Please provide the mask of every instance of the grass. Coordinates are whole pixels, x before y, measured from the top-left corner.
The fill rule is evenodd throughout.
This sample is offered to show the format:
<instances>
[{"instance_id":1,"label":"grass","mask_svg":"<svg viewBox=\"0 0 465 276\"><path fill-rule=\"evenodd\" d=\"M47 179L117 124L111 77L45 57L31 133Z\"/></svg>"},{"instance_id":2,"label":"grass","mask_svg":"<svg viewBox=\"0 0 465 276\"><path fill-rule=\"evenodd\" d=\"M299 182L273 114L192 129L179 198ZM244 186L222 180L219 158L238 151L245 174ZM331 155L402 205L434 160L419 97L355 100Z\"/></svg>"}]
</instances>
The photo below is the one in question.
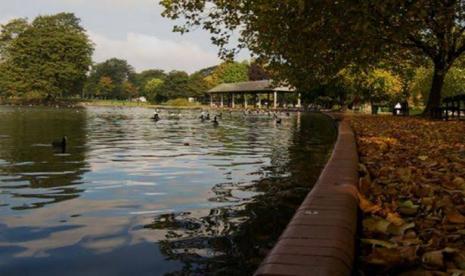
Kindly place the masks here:
<instances>
[{"instance_id":1,"label":"grass","mask_svg":"<svg viewBox=\"0 0 465 276\"><path fill-rule=\"evenodd\" d=\"M135 102L124 100L106 100L94 99L92 100L87 100L81 101L81 105L88 106L108 106L113 107L111 106L124 107L136 107L159 108L187 108L185 109L192 108L200 108L205 107L198 103L191 103L184 99L179 99L171 100L161 104L154 104L147 102Z\"/></svg>"},{"instance_id":2,"label":"grass","mask_svg":"<svg viewBox=\"0 0 465 276\"><path fill-rule=\"evenodd\" d=\"M188 100L181 98L176 99L170 100L164 103L163 105L175 107L201 107L201 104L196 102L189 102Z\"/></svg>"}]
</instances>

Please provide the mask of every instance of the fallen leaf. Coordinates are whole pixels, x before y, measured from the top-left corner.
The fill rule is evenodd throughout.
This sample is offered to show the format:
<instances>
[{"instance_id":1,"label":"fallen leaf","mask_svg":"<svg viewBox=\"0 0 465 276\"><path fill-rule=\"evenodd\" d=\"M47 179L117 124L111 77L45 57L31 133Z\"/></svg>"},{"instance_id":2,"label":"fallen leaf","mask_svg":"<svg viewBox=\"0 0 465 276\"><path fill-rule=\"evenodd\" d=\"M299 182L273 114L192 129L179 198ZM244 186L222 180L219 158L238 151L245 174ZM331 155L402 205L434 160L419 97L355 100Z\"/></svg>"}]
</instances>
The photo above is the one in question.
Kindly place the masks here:
<instances>
[{"instance_id":1,"label":"fallen leaf","mask_svg":"<svg viewBox=\"0 0 465 276\"><path fill-rule=\"evenodd\" d=\"M405 223L403 219L396 213L392 212L388 212L387 217L386 215L386 220L387 220L393 224L397 226L401 226Z\"/></svg>"},{"instance_id":2,"label":"fallen leaf","mask_svg":"<svg viewBox=\"0 0 465 276\"><path fill-rule=\"evenodd\" d=\"M361 242L367 244L373 245L375 246L379 246L387 248L393 248L397 247L397 245L391 242L386 241L382 240L372 239L361 239Z\"/></svg>"},{"instance_id":3,"label":"fallen leaf","mask_svg":"<svg viewBox=\"0 0 465 276\"><path fill-rule=\"evenodd\" d=\"M380 206L374 204L363 196L361 193L358 193L359 202L359 206L362 211L366 213L373 213L377 212L382 209Z\"/></svg>"},{"instance_id":4,"label":"fallen leaf","mask_svg":"<svg viewBox=\"0 0 465 276\"><path fill-rule=\"evenodd\" d=\"M418 156L418 159L422 161L424 161L428 159L428 156L423 155L419 155L421 156Z\"/></svg>"},{"instance_id":5,"label":"fallen leaf","mask_svg":"<svg viewBox=\"0 0 465 276\"><path fill-rule=\"evenodd\" d=\"M465 179L464 179L461 177L455 177L453 181L452 181L455 186L461 188L461 189L465 189Z\"/></svg>"},{"instance_id":6,"label":"fallen leaf","mask_svg":"<svg viewBox=\"0 0 465 276\"><path fill-rule=\"evenodd\" d=\"M407 167L408 168L401 168L397 169L397 173L400 179L404 182L409 182L411 178L412 174L412 172L411 168Z\"/></svg>"},{"instance_id":7,"label":"fallen leaf","mask_svg":"<svg viewBox=\"0 0 465 276\"><path fill-rule=\"evenodd\" d=\"M362 223L364 230L372 232L384 233L383 234L387 233L388 226L392 223L384 219L375 217L370 217L363 220Z\"/></svg>"},{"instance_id":8,"label":"fallen leaf","mask_svg":"<svg viewBox=\"0 0 465 276\"><path fill-rule=\"evenodd\" d=\"M414 215L417 213L419 206L420 205L416 205L410 200L406 200L408 201L400 202L399 203L399 207L398 209L399 213L403 214L404 215Z\"/></svg>"},{"instance_id":9,"label":"fallen leaf","mask_svg":"<svg viewBox=\"0 0 465 276\"><path fill-rule=\"evenodd\" d=\"M430 268L434 268L438 269L444 267L444 260L443 251L441 250L437 250L435 251L427 252L423 254L422 259L423 264L427 267Z\"/></svg>"},{"instance_id":10,"label":"fallen leaf","mask_svg":"<svg viewBox=\"0 0 465 276\"><path fill-rule=\"evenodd\" d=\"M461 215L459 212L455 211L452 212L447 214L446 217L447 221L451 223L458 224L465 224L465 216Z\"/></svg>"},{"instance_id":11,"label":"fallen leaf","mask_svg":"<svg viewBox=\"0 0 465 276\"><path fill-rule=\"evenodd\" d=\"M415 227L415 223L411 222L400 226L394 225L396 224L389 224L387 228L387 232L394 235L404 235L404 232L407 230Z\"/></svg>"}]
</instances>

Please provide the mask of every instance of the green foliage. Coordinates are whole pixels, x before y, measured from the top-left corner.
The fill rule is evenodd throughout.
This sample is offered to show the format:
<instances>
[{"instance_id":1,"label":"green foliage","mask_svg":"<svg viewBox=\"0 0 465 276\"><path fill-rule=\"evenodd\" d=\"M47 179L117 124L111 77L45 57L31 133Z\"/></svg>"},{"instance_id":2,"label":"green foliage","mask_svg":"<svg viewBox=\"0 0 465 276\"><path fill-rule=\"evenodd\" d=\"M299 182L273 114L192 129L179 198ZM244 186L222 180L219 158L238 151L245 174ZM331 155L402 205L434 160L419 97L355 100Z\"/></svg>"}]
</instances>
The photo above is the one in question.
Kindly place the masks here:
<instances>
[{"instance_id":1,"label":"green foliage","mask_svg":"<svg viewBox=\"0 0 465 276\"><path fill-rule=\"evenodd\" d=\"M135 73L133 67L127 63L127 61L121 59L113 58L101 63L97 64L92 67L91 73L86 83L85 94L89 96L117 99L127 99L137 94L137 89L134 84L135 80ZM112 86L111 91L106 91L104 95L98 89L98 84L103 77L111 78Z\"/></svg>"},{"instance_id":2,"label":"green foliage","mask_svg":"<svg viewBox=\"0 0 465 276\"><path fill-rule=\"evenodd\" d=\"M0 60L5 61L10 50L9 47L11 43L15 38L26 30L30 26L26 19L22 18L18 19L14 19L5 24L1 26L0 39Z\"/></svg>"},{"instance_id":3,"label":"green foliage","mask_svg":"<svg viewBox=\"0 0 465 276\"><path fill-rule=\"evenodd\" d=\"M70 13L60 13L55 15L45 16L39 16L30 23L23 19L12 20L7 24L2 26L0 37L0 52L1 56L0 65L0 94L5 97L20 97L34 95L34 98L53 98L80 94L86 78L86 74L91 63L91 58L93 47L84 30L80 25L80 20Z\"/></svg>"},{"instance_id":4,"label":"green foliage","mask_svg":"<svg viewBox=\"0 0 465 276\"><path fill-rule=\"evenodd\" d=\"M220 47L220 56L231 57L238 49L246 47L261 60L266 62L272 70L274 79L287 81L302 91L308 91L315 85L331 82L338 73L349 66L364 68L371 65L376 67L381 60L393 63L403 62L407 60L415 64L424 64L430 61L434 66L430 97L428 99L428 112L439 105L444 75L465 50L465 6L462 1L431 1L427 0L413 1L390 0L380 1L353 1L349 0L331 1L306 1L300 0L278 1L263 1L241 0L234 1L212 0L201 1L180 0L176 1L160 1L165 8L163 15L174 20L184 19L185 25L175 27L175 31L183 33L198 25L211 32L213 42ZM231 34L235 32L241 33L237 48L229 49Z\"/></svg>"},{"instance_id":5,"label":"green foliage","mask_svg":"<svg viewBox=\"0 0 465 276\"><path fill-rule=\"evenodd\" d=\"M166 76L165 72L162 70L154 69L150 69L148 70L143 71L140 73L136 73L134 77L134 83L137 87L140 92L142 96L150 97L150 94L149 96L150 91L146 91L145 88L148 82L154 79L157 79L164 80Z\"/></svg>"},{"instance_id":6,"label":"green foliage","mask_svg":"<svg viewBox=\"0 0 465 276\"><path fill-rule=\"evenodd\" d=\"M188 90L188 97L194 97L200 99L205 99L209 96L206 93L208 90L212 88L212 87L206 80L202 72L196 72L189 77Z\"/></svg>"},{"instance_id":7,"label":"green foliage","mask_svg":"<svg viewBox=\"0 0 465 276\"><path fill-rule=\"evenodd\" d=\"M129 81L127 80L125 81L124 81L122 86L123 88L123 98L130 99L134 98L138 96L138 91L135 85Z\"/></svg>"},{"instance_id":8,"label":"green foliage","mask_svg":"<svg viewBox=\"0 0 465 276\"><path fill-rule=\"evenodd\" d=\"M425 104L431 90L433 70L433 68L421 67L416 70L414 80L413 79L412 92L413 98ZM453 96L459 94L463 94L465 91L465 70L458 66L453 66L448 72L444 79L443 94L444 97Z\"/></svg>"},{"instance_id":9,"label":"green foliage","mask_svg":"<svg viewBox=\"0 0 465 276\"><path fill-rule=\"evenodd\" d=\"M392 105L394 102L406 100L402 94L402 84L399 77L395 75L389 70L377 68L367 71L352 70L346 70L340 73L342 80L345 85L351 92L350 92L352 99L356 98L363 102L367 102L378 105Z\"/></svg>"},{"instance_id":10,"label":"green foliage","mask_svg":"<svg viewBox=\"0 0 465 276\"><path fill-rule=\"evenodd\" d=\"M248 69L248 78L250 81L254 81L265 80L270 79L270 75L266 70L263 65L260 64L256 62L252 62Z\"/></svg>"},{"instance_id":11,"label":"green foliage","mask_svg":"<svg viewBox=\"0 0 465 276\"><path fill-rule=\"evenodd\" d=\"M156 99L157 102L162 102L171 99L186 97L188 89L189 80L189 76L186 72L180 71L171 71L166 77L157 94Z\"/></svg>"},{"instance_id":12,"label":"green foliage","mask_svg":"<svg viewBox=\"0 0 465 276\"><path fill-rule=\"evenodd\" d=\"M208 85L212 87L222 83L229 83L240 82L249 80L248 75L248 63L244 62L241 63L228 61L221 64L215 68L211 75L207 76L205 79Z\"/></svg>"},{"instance_id":13,"label":"green foliage","mask_svg":"<svg viewBox=\"0 0 465 276\"><path fill-rule=\"evenodd\" d=\"M144 87L144 93L147 98L150 102L156 102L157 100L157 94L162 86L164 82L162 79L156 78L154 78L148 81L147 81Z\"/></svg>"},{"instance_id":14,"label":"green foliage","mask_svg":"<svg viewBox=\"0 0 465 276\"><path fill-rule=\"evenodd\" d=\"M95 96L100 97L106 98L106 95L110 95L114 88L114 86L113 82L111 78L106 76L102 76L99 81L97 86L96 87L95 92Z\"/></svg>"}]
</instances>

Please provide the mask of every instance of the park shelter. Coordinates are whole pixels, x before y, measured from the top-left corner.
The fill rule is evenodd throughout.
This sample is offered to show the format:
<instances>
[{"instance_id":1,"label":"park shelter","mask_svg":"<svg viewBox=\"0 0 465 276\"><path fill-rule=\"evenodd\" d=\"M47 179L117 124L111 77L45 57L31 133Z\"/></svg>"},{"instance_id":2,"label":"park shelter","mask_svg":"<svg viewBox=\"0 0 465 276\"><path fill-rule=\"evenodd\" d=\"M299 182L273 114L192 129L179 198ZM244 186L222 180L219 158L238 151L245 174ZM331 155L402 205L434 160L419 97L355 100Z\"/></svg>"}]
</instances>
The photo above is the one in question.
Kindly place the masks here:
<instances>
[{"instance_id":1,"label":"park shelter","mask_svg":"<svg viewBox=\"0 0 465 276\"><path fill-rule=\"evenodd\" d=\"M242 99L243 107L247 109L248 105L247 96L253 96L255 103L253 104L260 108L262 105L262 99L263 95L267 95L267 104L273 102L273 108L278 108L278 99L279 95L287 93L296 93L295 89L288 86L274 86L272 80L261 80L259 81L252 81L232 83L224 83L217 86L208 91L210 98L210 105L212 106L216 105L221 107L225 107L225 100L228 100L230 107L234 108L236 105L236 100L241 101ZM300 94L297 92L296 107L300 107L301 103ZM271 96L273 97L271 102Z\"/></svg>"}]
</instances>

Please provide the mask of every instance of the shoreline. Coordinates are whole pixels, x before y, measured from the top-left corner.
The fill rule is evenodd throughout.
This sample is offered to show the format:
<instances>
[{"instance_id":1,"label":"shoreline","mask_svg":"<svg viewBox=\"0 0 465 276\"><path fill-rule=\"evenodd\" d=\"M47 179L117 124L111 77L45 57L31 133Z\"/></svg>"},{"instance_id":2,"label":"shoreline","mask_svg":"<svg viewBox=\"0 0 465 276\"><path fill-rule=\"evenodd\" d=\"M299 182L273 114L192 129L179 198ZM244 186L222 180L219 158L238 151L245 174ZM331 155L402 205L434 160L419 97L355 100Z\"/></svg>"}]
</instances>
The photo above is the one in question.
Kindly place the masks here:
<instances>
[{"instance_id":1,"label":"shoreline","mask_svg":"<svg viewBox=\"0 0 465 276\"><path fill-rule=\"evenodd\" d=\"M44 102L28 102L24 101L12 102L8 102L0 101L0 106L19 107L45 107L68 108L74 108L97 107L142 107L146 108L169 109L203 109L209 108L211 107L202 105L182 106L173 106L167 105L146 103L125 101L107 100L87 100L56 100L58 101Z\"/></svg>"},{"instance_id":2,"label":"shoreline","mask_svg":"<svg viewBox=\"0 0 465 276\"><path fill-rule=\"evenodd\" d=\"M358 154L355 139L355 135L347 119L343 115L323 113L335 120L338 130L338 135L330 157L321 173L317 182L296 211L293 217L273 248L262 262L254 275L259 276L284 275L352 275L356 253L356 241L358 214L357 184L358 180Z\"/></svg>"},{"instance_id":3,"label":"shoreline","mask_svg":"<svg viewBox=\"0 0 465 276\"><path fill-rule=\"evenodd\" d=\"M209 105L193 105L189 106L181 105L175 105L153 104L149 103L112 100L78 100L69 99L65 100L59 100L48 102L25 102L27 101L10 102L0 101L0 106L19 107L44 107L67 108L105 107L119 107L132 108L137 107L157 109L170 109L193 110L209 110L232 111L253 111L257 110L273 112L325 112L325 110L307 110L300 108L286 108L284 107L275 109L271 108L262 108L250 107L246 108L242 107L237 107L233 108L229 107L213 107Z\"/></svg>"}]
</instances>

